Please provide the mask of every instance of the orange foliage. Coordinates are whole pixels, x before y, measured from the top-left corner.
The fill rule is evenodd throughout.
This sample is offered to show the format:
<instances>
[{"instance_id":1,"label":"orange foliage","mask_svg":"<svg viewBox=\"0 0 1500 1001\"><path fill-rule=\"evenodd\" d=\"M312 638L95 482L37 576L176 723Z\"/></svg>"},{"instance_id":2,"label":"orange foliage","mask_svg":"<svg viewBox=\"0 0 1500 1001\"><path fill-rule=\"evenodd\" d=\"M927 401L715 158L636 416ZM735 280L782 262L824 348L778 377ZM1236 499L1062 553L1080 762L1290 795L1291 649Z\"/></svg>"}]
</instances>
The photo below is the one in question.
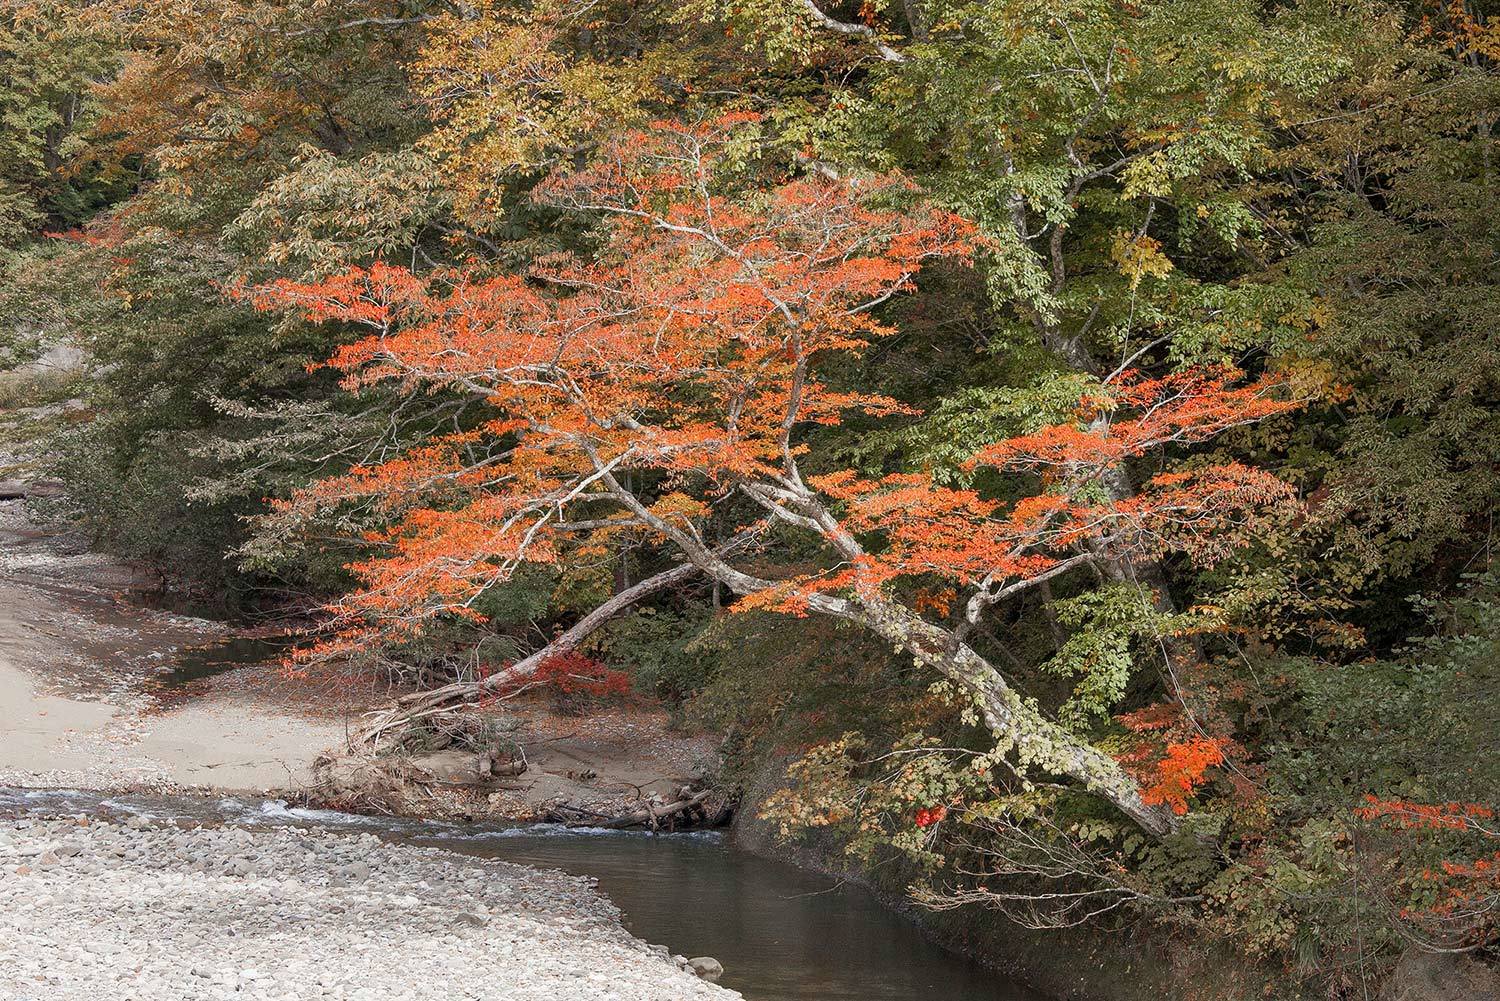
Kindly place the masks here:
<instances>
[{"instance_id":1,"label":"orange foliage","mask_svg":"<svg viewBox=\"0 0 1500 1001\"><path fill-rule=\"evenodd\" d=\"M856 351L887 333L869 307L911 289L914 277L931 258L968 259L978 239L970 223L920 203L904 211L884 206L915 200L909 184L895 175L848 182L798 177L742 197L716 193L712 181L747 114L691 125L662 122L613 144L594 168L557 175L540 186L538 198L558 207L603 215L613 222L607 245L591 260L556 255L523 276L487 276L465 269L418 276L403 268L378 263L314 283L283 281L231 291L261 309L297 309L310 318L362 325L372 334L341 349L330 361L353 390L382 380L482 394L497 416L480 431L435 440L391 460L319 483L281 509L286 514L356 498L375 500L395 516L376 556L355 566L366 586L340 608L351 627L332 646L358 642L358 621L377 620L398 632L436 614L467 614L472 598L524 561L550 563L578 536L566 525L565 509L587 507L626 526L695 530L708 508L679 490L673 500L635 499L617 477L630 469L653 469L677 478L693 476L706 496L784 477L799 448L790 439L794 426L838 424L849 410L879 416L908 410L884 396L832 391L819 377L819 362L832 353Z\"/></svg>"},{"instance_id":2,"label":"orange foliage","mask_svg":"<svg viewBox=\"0 0 1500 1001\"><path fill-rule=\"evenodd\" d=\"M968 586L997 587L1007 580L1024 581L1054 568L1085 542L1105 540L1115 557L1155 558L1168 551L1188 552L1204 565L1224 557L1275 509L1292 505L1292 488L1269 474L1235 462L1158 475L1133 496L1111 497L1105 481L1123 461L1167 445L1202 441L1231 427L1255 422L1300 407L1300 401L1278 398L1269 379L1237 387L1238 372L1224 367L1195 369L1157 379L1132 377L1111 396L1083 401L1087 424L1060 424L984 447L970 465L1040 473L1045 491L1004 507L975 490L942 487L925 474L894 474L872 481L847 470L814 479L812 485L846 505L846 524L852 532L882 532L889 545L857 575L867 589L900 575L935 574ZM848 586L848 571L825 580L829 586ZM1100 415L1100 408L1136 416L1112 421Z\"/></svg>"},{"instance_id":3,"label":"orange foliage","mask_svg":"<svg viewBox=\"0 0 1500 1001\"><path fill-rule=\"evenodd\" d=\"M1301 403L1276 396L1279 383L1267 377L1246 386L1234 386L1243 374L1227 365L1200 366L1158 378L1144 378L1138 373L1128 373L1109 396L1084 401L1107 412L1094 417L1085 409L1086 426L1066 425L1045 428L1033 434L1015 437L980 450L972 464L1031 469L1064 474L1082 467L1111 466L1165 445L1200 443L1224 431L1298 408ZM1136 415L1125 420L1109 420L1108 412L1129 409Z\"/></svg>"},{"instance_id":4,"label":"orange foliage","mask_svg":"<svg viewBox=\"0 0 1500 1001\"><path fill-rule=\"evenodd\" d=\"M442 387L484 398L495 416L480 428L437 438L374 466L319 483L282 508L287 515L355 499L374 503L391 516L372 557L354 566L365 586L339 605L341 631L325 651L360 644L368 624L399 635L438 615L472 616L472 600L523 562L552 563L597 532L635 531L672 544L700 565L709 559L709 504L736 490L775 521L817 534L841 558L828 571L761 575L744 605L802 614L829 593L887 601L889 581L906 576L937 576L917 611L942 614L965 587L993 594L1056 569L1085 549L1122 560L1178 551L1209 563L1239 545L1270 509L1290 503L1291 489L1265 473L1234 463L1160 475L1133 494L1107 489L1122 461L1168 445L1187 444L1294 408L1269 379L1241 385L1241 373L1226 367L1203 368L1152 379L1129 373L1080 400L1079 419L980 449L974 465L1040 476L1041 493L1012 504L937 484L926 472L867 478L849 470L803 479L801 429L839 423L851 411L879 418L912 410L880 395L830 388L821 375L829 357L857 352L889 332L872 309L913 287L914 276L934 258L966 262L981 243L970 223L923 203L900 176L781 179L758 190L720 189L719 174L745 171L738 131L757 116L738 113L699 123L659 122L612 144L589 169L554 174L539 186L537 197L552 206L609 219L608 239L593 257L553 256L522 276L455 270L423 275L382 263L309 284L286 281L232 291L262 309L295 309L312 318L361 325L371 332L330 359L351 390L389 380L409 391ZM654 493L637 493L622 474L651 470Z\"/></svg>"},{"instance_id":5,"label":"orange foliage","mask_svg":"<svg viewBox=\"0 0 1500 1001\"><path fill-rule=\"evenodd\" d=\"M1355 814L1365 820L1385 820L1402 828L1411 829L1457 830L1482 829L1482 822L1495 820L1496 811L1479 803L1446 802L1439 804L1426 804L1397 799L1383 800L1373 795L1366 795L1364 805L1355 809Z\"/></svg>"},{"instance_id":6,"label":"orange foliage","mask_svg":"<svg viewBox=\"0 0 1500 1001\"><path fill-rule=\"evenodd\" d=\"M1136 774L1141 784L1142 799L1149 805L1165 805L1178 815L1186 814L1189 800L1209 778L1209 770L1224 764L1236 745L1227 737L1209 735L1184 714L1181 704L1159 703L1115 718L1130 730L1147 738L1120 759Z\"/></svg>"},{"instance_id":7,"label":"orange foliage","mask_svg":"<svg viewBox=\"0 0 1500 1001\"><path fill-rule=\"evenodd\" d=\"M77 228L61 231L46 231L42 234L49 239L78 243L85 246L111 248L117 247L124 240L124 233L117 225L88 231Z\"/></svg>"},{"instance_id":8,"label":"orange foliage","mask_svg":"<svg viewBox=\"0 0 1500 1001\"><path fill-rule=\"evenodd\" d=\"M1480 803L1460 802L1424 803L1366 795L1362 806L1354 808L1356 817L1404 832L1409 837L1431 837L1447 851L1468 842L1470 859L1447 859L1425 872L1422 881L1433 892L1425 906L1403 908L1400 916L1453 944L1467 946L1491 940L1500 924L1500 853L1485 848L1500 839L1500 825L1496 825L1497 809ZM1454 835L1470 835L1467 840Z\"/></svg>"},{"instance_id":9,"label":"orange foliage","mask_svg":"<svg viewBox=\"0 0 1500 1001\"><path fill-rule=\"evenodd\" d=\"M1203 782L1209 768L1223 764L1225 760L1224 749L1227 742L1222 738L1209 738L1200 736L1181 742L1168 743L1164 757L1154 765L1155 773L1153 780L1144 785L1141 793L1143 801L1150 805L1167 805L1174 813L1181 815L1187 813L1187 800Z\"/></svg>"}]
</instances>

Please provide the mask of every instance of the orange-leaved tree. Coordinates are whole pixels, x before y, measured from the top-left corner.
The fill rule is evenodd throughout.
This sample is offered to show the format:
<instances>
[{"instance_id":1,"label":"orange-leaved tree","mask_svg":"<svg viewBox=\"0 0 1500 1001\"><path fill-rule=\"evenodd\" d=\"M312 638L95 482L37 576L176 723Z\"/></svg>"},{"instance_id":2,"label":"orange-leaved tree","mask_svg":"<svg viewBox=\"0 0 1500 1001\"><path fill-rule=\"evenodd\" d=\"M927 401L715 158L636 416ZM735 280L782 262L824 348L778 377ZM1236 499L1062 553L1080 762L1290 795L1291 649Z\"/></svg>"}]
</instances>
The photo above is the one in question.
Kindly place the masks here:
<instances>
[{"instance_id":1,"label":"orange-leaved tree","mask_svg":"<svg viewBox=\"0 0 1500 1001\"><path fill-rule=\"evenodd\" d=\"M1408 927L1406 935L1430 951L1476 951L1500 936L1500 836L1500 810L1482 803L1457 802L1427 803L1366 795L1364 803L1353 811L1358 818L1403 834L1410 844L1398 844L1397 851L1411 851L1415 857L1436 852L1443 856L1436 865L1391 867L1386 870L1407 884L1403 889L1412 898L1408 905L1390 908Z\"/></svg>"},{"instance_id":2,"label":"orange-leaved tree","mask_svg":"<svg viewBox=\"0 0 1500 1001\"><path fill-rule=\"evenodd\" d=\"M968 222L928 205L899 177L793 177L755 186L752 115L735 114L690 124L663 122L614 142L589 168L554 175L538 189L540 200L605 220L607 234L596 253L546 260L525 276L485 277L458 271L419 276L382 264L310 285L284 282L241 291L258 305L372 328L332 360L353 387L384 380L471 393L491 407L489 421L312 487L292 507L374 497L392 513L376 555L355 567L364 586L337 605L340 633L322 649L336 651L443 616L472 615L473 601L524 563L556 563L582 535L629 530L646 533L681 556L683 573L702 572L744 597L745 606L833 616L865 626L961 688L1016 764L1066 778L1107 799L1153 834L1173 828L1174 812L1148 800L1122 763L1048 717L965 640L990 605L1084 563L1112 569L1179 550L1209 561L1238 543L1266 507L1289 499L1289 489L1264 473L1233 463L1164 474L1124 500L1102 486L1131 459L1287 410L1268 382L1240 385L1240 373L1220 368L1150 379L1121 374L1081 402L1077 422L985 447L974 464L1035 473L1040 492L1015 504L940 485L924 474L869 478L852 471L807 475L810 427L838 424L851 411L874 417L911 411L897 400L829 385L826 363L890 332L874 314L934 259L967 262L979 242ZM964 596L958 621L903 596L902 578L940 578ZM507 685L540 662L533 656L484 682ZM774 558L797 535L799 573ZM805 573L808 539L822 547L821 572ZM613 609L605 608L568 633L574 640ZM737 505L757 518L710 517Z\"/></svg>"}]
</instances>

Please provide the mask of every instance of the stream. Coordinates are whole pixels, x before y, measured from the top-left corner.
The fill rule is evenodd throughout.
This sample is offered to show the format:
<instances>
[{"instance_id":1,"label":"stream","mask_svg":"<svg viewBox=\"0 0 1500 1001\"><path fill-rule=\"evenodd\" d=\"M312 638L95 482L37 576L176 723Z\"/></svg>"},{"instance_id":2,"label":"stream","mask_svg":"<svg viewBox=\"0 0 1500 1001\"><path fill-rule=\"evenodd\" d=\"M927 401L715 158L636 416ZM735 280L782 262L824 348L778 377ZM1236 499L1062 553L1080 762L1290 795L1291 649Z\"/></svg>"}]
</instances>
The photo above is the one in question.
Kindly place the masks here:
<instances>
[{"instance_id":1,"label":"stream","mask_svg":"<svg viewBox=\"0 0 1500 1001\"><path fill-rule=\"evenodd\" d=\"M623 912L626 926L636 935L685 956L713 955L726 967L721 984L741 992L749 1001L929 1001L1039 1001L1038 995L926 940L912 924L883 907L868 891L736 849L719 834L708 832L653 836L646 833L567 829L549 825L464 824L368 816L293 807L279 801L175 798L0 788L0 814L144 816L153 819L252 826L287 825L349 828L398 842L432 846L468 855L560 870L592 878Z\"/></svg>"}]
</instances>

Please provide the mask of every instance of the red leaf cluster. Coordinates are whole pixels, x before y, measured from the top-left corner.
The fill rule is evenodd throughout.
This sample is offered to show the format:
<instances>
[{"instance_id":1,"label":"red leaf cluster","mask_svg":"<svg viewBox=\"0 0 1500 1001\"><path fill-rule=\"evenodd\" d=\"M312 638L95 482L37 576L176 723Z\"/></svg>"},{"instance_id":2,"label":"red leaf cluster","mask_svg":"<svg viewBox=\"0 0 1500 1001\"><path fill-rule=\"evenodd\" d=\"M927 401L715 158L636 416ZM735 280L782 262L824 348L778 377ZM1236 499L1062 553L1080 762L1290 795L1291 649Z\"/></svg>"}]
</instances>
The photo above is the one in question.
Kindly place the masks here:
<instances>
[{"instance_id":1,"label":"red leaf cluster","mask_svg":"<svg viewBox=\"0 0 1500 1001\"><path fill-rule=\"evenodd\" d=\"M1210 777L1210 770L1224 764L1236 745L1230 738L1206 734L1185 715L1180 704L1159 703L1115 717L1122 725L1146 738L1120 759L1141 781L1141 799L1149 805L1165 805L1178 815L1186 814L1190 800Z\"/></svg>"},{"instance_id":2,"label":"red leaf cluster","mask_svg":"<svg viewBox=\"0 0 1500 1001\"><path fill-rule=\"evenodd\" d=\"M600 662L571 650L543 661L532 676L523 683L528 685L540 683L566 694L585 694L598 697L609 696L622 696L628 693L630 686L629 676L624 672L609 668Z\"/></svg>"},{"instance_id":3,"label":"red leaf cluster","mask_svg":"<svg viewBox=\"0 0 1500 1001\"><path fill-rule=\"evenodd\" d=\"M947 814L947 808L942 804L928 808L922 808L916 811L914 818L916 826L923 829L933 826L943 820Z\"/></svg>"}]
</instances>

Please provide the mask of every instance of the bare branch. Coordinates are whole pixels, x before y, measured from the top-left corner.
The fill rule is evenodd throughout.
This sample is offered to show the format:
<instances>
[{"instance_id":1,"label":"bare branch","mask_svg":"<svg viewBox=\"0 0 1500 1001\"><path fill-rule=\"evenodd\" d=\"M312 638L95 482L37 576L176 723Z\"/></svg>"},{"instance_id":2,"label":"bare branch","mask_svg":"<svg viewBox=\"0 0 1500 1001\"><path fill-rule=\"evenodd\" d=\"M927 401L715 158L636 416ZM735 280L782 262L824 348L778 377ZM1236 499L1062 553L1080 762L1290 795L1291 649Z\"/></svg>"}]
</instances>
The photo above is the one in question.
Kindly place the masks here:
<instances>
[{"instance_id":1,"label":"bare branch","mask_svg":"<svg viewBox=\"0 0 1500 1001\"><path fill-rule=\"evenodd\" d=\"M907 57L881 40L877 32L870 26L839 21L822 11L817 5L815 0L803 0L804 6L815 21L824 28L844 35L864 39L871 42L883 60L896 63L904 63L908 61Z\"/></svg>"}]
</instances>

